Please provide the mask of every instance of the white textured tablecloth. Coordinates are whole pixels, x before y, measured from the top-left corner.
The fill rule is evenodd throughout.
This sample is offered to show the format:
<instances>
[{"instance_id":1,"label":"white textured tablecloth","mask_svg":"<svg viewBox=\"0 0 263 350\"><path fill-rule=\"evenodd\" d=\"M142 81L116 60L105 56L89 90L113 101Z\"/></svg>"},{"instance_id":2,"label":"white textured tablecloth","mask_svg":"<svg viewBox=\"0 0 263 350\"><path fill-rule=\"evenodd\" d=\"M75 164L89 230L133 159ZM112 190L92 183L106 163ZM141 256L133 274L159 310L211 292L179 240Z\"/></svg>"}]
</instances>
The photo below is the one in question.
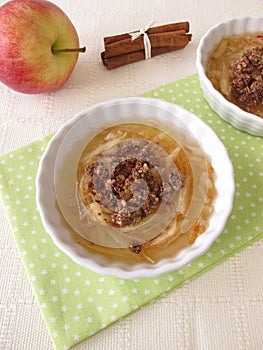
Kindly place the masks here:
<instances>
[{"instance_id":1,"label":"white textured tablecloth","mask_svg":"<svg viewBox=\"0 0 263 350\"><path fill-rule=\"evenodd\" d=\"M87 52L81 55L77 65L70 79L63 88L53 93L42 95L21 95L0 84L0 154L6 153L57 130L61 125L79 111L101 101L118 97L135 96L164 84L195 73L195 52L200 38L209 27L226 18L239 15L257 15L263 13L263 0L239 0L181 0L102 0L96 1L88 0L55 0L54 2L68 14L79 33L81 45L87 46ZM77 346L76 349L113 350L117 349L204 350L235 349L246 350L263 350L263 278L262 274L263 258L263 241L261 240L190 283L103 331ZM53 347L33 294L10 230L4 210L0 206L0 279L0 349L28 350L34 349L47 350ZM185 20L190 21L193 40L185 49L156 57L146 62L140 62L107 72L103 66L99 55L103 48L103 37L109 35L135 30L145 26L153 18L156 25Z\"/></svg>"}]
</instances>

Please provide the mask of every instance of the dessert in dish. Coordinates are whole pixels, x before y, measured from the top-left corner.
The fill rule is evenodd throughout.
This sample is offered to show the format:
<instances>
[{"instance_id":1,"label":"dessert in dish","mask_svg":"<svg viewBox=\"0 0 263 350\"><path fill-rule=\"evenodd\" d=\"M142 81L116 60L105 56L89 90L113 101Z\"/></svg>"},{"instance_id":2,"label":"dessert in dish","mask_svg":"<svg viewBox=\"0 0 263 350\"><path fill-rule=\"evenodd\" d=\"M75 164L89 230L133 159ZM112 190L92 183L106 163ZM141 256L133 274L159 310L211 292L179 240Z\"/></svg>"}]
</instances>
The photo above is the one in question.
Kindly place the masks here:
<instances>
[{"instance_id":1,"label":"dessert in dish","mask_svg":"<svg viewBox=\"0 0 263 350\"><path fill-rule=\"evenodd\" d=\"M263 32L248 33L224 36L208 56L206 71L207 76L211 81L214 86L225 98L245 111L263 118Z\"/></svg>"},{"instance_id":2,"label":"dessert in dish","mask_svg":"<svg viewBox=\"0 0 263 350\"><path fill-rule=\"evenodd\" d=\"M68 256L79 265L104 275L131 279L136 278L156 277L168 272L180 269L201 255L205 253L222 232L232 208L234 192L234 183L233 168L225 147L210 127L194 114L179 106L162 100L138 97L118 99L103 102L81 112L70 120L54 135L41 159L36 181L36 198L43 225L56 245ZM171 136L182 149L182 155L186 155L193 171L189 174L194 176L193 203L200 197L204 205L189 206L181 233L176 239L172 240L174 234L171 230L171 240L163 241L158 247L157 242L158 230L152 240L157 246L147 247L147 243L151 241L145 237L142 251L139 244L137 253L130 250L129 244L118 246L115 241L107 242L107 246L99 244L96 230L98 220L94 220L94 226L91 221L87 230L86 220L80 220L80 212L77 205L76 194L77 171L81 155L89 143L104 130L110 127L123 124L129 125L134 124L145 124L154 127ZM121 227L116 233L123 231L127 234L133 231L133 239L139 239L146 230L141 229L145 225L153 222L158 223L162 209L168 208L162 202L156 213L147 219L145 223L140 222L135 225ZM202 210L206 211L208 219L208 227L190 244L187 231L198 219ZM202 185L210 183L210 175L214 197L210 200L206 190L202 194L201 189L207 188ZM112 229L112 225L103 225L104 241L106 230ZM143 256L144 252L157 263L151 263ZM152 135L150 142L158 141ZM166 235L158 235L163 239ZM136 245L131 247L136 251ZM196 153L202 156L197 158ZM183 186L180 192L185 191ZM168 160L166 155L163 160ZM180 171L179 165L176 169Z\"/></svg>"},{"instance_id":3,"label":"dessert in dish","mask_svg":"<svg viewBox=\"0 0 263 350\"><path fill-rule=\"evenodd\" d=\"M94 237L90 233L89 239L74 235L77 240L84 246L113 258L129 260L134 263L140 261L154 264L162 257L170 254L177 239L182 235L189 245L193 244L197 237L205 231L209 224L209 219L213 211L213 203L216 193L214 181L215 174L212 165L199 144L188 136L181 135L174 138L158 128L149 125L137 123L126 123L109 127L100 132L87 144L80 157L77 170L76 197L79 213L79 217L85 224L87 229L93 229Z\"/></svg>"}]
</instances>

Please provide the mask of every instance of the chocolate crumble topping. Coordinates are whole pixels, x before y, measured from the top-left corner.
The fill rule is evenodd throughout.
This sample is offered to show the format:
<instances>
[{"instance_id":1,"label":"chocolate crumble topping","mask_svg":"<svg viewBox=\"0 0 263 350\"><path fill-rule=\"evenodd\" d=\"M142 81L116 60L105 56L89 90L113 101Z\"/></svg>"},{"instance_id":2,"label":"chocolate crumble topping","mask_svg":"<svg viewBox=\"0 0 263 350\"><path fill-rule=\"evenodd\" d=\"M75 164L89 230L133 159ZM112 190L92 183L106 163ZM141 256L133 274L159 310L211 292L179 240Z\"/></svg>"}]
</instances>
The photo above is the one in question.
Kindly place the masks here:
<instances>
[{"instance_id":1,"label":"chocolate crumble topping","mask_svg":"<svg viewBox=\"0 0 263 350\"><path fill-rule=\"evenodd\" d=\"M131 242L129 248L133 253L138 254L140 253L142 249L142 245L137 242Z\"/></svg>"},{"instance_id":2,"label":"chocolate crumble topping","mask_svg":"<svg viewBox=\"0 0 263 350\"><path fill-rule=\"evenodd\" d=\"M173 191L179 191L183 184L183 177L177 172L171 172L168 177L168 181L163 181L158 171L153 164L140 158L129 158L120 162L114 167L107 183L105 181L106 170L103 163L92 164L85 169L90 180L88 186L95 196L97 202L103 206L112 210L111 219L114 226L121 227L137 224L144 218L151 214L155 213L158 209L162 201L167 205L171 205L171 198ZM99 178L96 189L94 185L93 174L96 165L96 174ZM141 150L138 154L145 154L145 150ZM164 189L167 195L163 197ZM132 201L135 196L134 203ZM122 152L125 153L125 148ZM129 201L129 208L127 208Z\"/></svg>"},{"instance_id":3,"label":"chocolate crumble topping","mask_svg":"<svg viewBox=\"0 0 263 350\"><path fill-rule=\"evenodd\" d=\"M255 106L263 102L263 48L256 47L251 50L245 52L236 62L234 66L234 78L231 84L233 96L239 101L244 104L248 106Z\"/></svg>"}]
</instances>

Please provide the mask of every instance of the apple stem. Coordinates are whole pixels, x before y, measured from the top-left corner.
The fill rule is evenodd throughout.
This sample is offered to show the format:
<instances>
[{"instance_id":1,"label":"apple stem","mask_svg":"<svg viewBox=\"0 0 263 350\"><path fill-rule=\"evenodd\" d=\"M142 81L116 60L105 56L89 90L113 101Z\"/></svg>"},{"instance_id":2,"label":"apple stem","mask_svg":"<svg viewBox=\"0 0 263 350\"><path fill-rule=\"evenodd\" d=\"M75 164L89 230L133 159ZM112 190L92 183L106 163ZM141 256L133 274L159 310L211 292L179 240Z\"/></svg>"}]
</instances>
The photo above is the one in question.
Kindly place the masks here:
<instances>
[{"instance_id":1,"label":"apple stem","mask_svg":"<svg viewBox=\"0 0 263 350\"><path fill-rule=\"evenodd\" d=\"M55 54L63 52L80 52L82 53L86 51L86 47L78 48L70 48L56 49L52 47L52 49L51 50L53 54Z\"/></svg>"}]
</instances>

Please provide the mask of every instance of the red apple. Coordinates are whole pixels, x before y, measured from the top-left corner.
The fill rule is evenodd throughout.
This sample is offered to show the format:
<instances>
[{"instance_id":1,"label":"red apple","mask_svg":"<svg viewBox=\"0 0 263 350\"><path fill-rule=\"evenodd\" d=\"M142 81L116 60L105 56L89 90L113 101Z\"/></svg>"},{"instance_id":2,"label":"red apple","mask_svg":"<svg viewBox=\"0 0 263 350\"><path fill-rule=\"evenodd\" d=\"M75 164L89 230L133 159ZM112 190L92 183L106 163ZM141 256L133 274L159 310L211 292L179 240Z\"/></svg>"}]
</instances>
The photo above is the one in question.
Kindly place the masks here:
<instances>
[{"instance_id":1,"label":"red apple","mask_svg":"<svg viewBox=\"0 0 263 350\"><path fill-rule=\"evenodd\" d=\"M68 17L61 9L51 2L43 0L13 0L0 7L0 81L12 89L24 93L33 94L53 91L59 88L67 81L73 70L77 61L79 52L84 52L86 48L79 48L79 40L78 35L73 25Z\"/></svg>"}]
</instances>

